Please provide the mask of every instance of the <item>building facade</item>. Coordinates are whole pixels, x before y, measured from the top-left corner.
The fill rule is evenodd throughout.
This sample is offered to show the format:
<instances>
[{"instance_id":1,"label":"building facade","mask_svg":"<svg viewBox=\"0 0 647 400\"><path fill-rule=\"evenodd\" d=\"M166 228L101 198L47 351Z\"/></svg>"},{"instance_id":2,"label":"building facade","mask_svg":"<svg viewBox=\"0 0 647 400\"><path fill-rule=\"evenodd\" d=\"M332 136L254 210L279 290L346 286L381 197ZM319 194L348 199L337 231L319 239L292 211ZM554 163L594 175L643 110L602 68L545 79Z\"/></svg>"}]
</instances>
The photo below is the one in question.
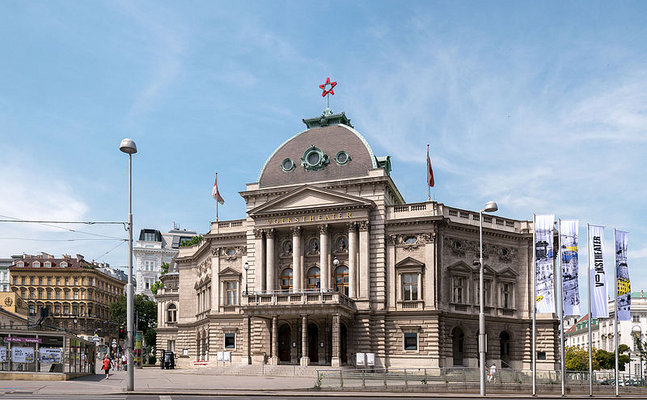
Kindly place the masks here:
<instances>
[{"instance_id":1,"label":"building facade","mask_svg":"<svg viewBox=\"0 0 647 400\"><path fill-rule=\"evenodd\" d=\"M367 141L352 125L344 113L334 115L328 108L320 117L304 120L307 129L287 140L273 152L262 167L257 180L240 193L248 207L245 219L213 222L211 230L198 245L178 250L173 288L160 292L159 325L158 348L166 348L171 340L181 358L177 361L181 367L214 362L218 352L229 352L232 363L257 363L315 365L360 365L365 358L381 367L476 367L478 363L478 313L479 267L473 262L479 258L479 213L434 202L406 203L391 177L391 158L376 156ZM488 365L495 362L499 367L531 368L532 222L489 215L484 217L485 303ZM538 314L538 368L553 370L558 342L558 323L553 314Z\"/></svg>"},{"instance_id":2,"label":"building facade","mask_svg":"<svg viewBox=\"0 0 647 400\"><path fill-rule=\"evenodd\" d=\"M618 321L618 344L626 344L630 349L630 357L631 361L628 370L624 370L636 376L643 376L644 366L637 350L635 341L638 337L643 343L647 338L647 294L642 291L631 293L631 302L630 321ZM615 333L614 329L615 307L615 300L609 299L609 319L593 318L591 326L592 348L615 352ZM565 347L573 346L588 349L589 338L588 333L588 314L578 320L576 324L567 329L565 333Z\"/></svg>"},{"instance_id":3,"label":"building facade","mask_svg":"<svg viewBox=\"0 0 647 400\"><path fill-rule=\"evenodd\" d=\"M175 226L167 233L162 233L158 230L152 229L141 229L139 239L133 249L133 254L135 258L136 274L136 294L144 294L153 300L154 298L151 288L154 283L159 280L162 263L170 263L173 257L177 255L180 246L185 240L190 240L198 234L194 231L181 230Z\"/></svg>"},{"instance_id":4,"label":"building facade","mask_svg":"<svg viewBox=\"0 0 647 400\"><path fill-rule=\"evenodd\" d=\"M0 292L10 292L10 273L9 268L13 263L13 258L0 258Z\"/></svg>"},{"instance_id":5,"label":"building facade","mask_svg":"<svg viewBox=\"0 0 647 400\"><path fill-rule=\"evenodd\" d=\"M57 258L44 252L37 256L25 255L21 259L17 259L10 268L12 281L11 290L19 294L27 304L29 314L35 321L43 308L49 308L50 317L42 324L72 332L84 338L92 337L95 333L103 337L115 337L118 327L110 319L109 306L123 294L126 282L99 271L95 265L85 260L81 254L74 257L67 255Z\"/></svg>"}]
</instances>

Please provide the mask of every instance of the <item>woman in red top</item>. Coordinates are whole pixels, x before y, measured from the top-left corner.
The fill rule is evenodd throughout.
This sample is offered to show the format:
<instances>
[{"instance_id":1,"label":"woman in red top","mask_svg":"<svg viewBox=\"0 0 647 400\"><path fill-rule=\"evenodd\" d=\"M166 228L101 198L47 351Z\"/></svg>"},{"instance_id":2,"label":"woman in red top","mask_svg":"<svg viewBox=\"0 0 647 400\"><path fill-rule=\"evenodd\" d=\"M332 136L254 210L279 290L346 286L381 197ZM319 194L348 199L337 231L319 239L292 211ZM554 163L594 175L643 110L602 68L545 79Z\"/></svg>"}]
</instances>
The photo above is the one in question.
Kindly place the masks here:
<instances>
[{"instance_id":1,"label":"woman in red top","mask_svg":"<svg viewBox=\"0 0 647 400\"><path fill-rule=\"evenodd\" d=\"M105 372L105 376L107 380L108 379L111 366L111 362L108 356L106 355L103 361L103 365L102 368Z\"/></svg>"}]
</instances>

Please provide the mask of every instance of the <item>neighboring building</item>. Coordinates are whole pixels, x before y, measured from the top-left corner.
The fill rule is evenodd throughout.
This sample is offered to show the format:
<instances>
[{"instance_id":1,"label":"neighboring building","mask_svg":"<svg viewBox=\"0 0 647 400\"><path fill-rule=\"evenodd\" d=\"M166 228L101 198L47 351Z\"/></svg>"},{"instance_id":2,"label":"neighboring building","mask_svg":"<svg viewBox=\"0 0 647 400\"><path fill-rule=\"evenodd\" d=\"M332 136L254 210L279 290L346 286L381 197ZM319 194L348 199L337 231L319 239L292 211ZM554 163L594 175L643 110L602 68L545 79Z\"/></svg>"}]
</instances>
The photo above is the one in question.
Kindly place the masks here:
<instances>
[{"instance_id":1,"label":"neighboring building","mask_svg":"<svg viewBox=\"0 0 647 400\"><path fill-rule=\"evenodd\" d=\"M642 291L631 293L631 321L618 321L618 343L627 345L631 350L631 363L628 372L637 375L641 375L644 368L640 361L634 340L638 337L644 342L647 338L647 294ZM614 352L615 348L614 332L615 300L609 299L609 319L593 319L591 324L592 338L592 347L598 349ZM588 332L588 314L578 320L576 324L565 331L565 347L574 346L587 349L589 341Z\"/></svg>"},{"instance_id":2,"label":"neighboring building","mask_svg":"<svg viewBox=\"0 0 647 400\"><path fill-rule=\"evenodd\" d=\"M48 307L51 315L43 324L75 333L83 337L91 337L96 333L104 337L115 336L117 326L109 317L109 306L124 293L125 282L100 272L95 265L85 260L81 254L74 258L68 255L57 258L44 252L37 256L24 255L22 259L17 259L10 268L12 279L11 289L22 297L27 304L29 314L34 321L39 318L41 308Z\"/></svg>"},{"instance_id":3,"label":"neighboring building","mask_svg":"<svg viewBox=\"0 0 647 400\"><path fill-rule=\"evenodd\" d=\"M18 293L11 291L7 292L0 292L0 310L3 312L0 316L0 325L3 329L10 328L27 328L28 324L28 310L27 303L22 299Z\"/></svg>"},{"instance_id":4,"label":"neighboring building","mask_svg":"<svg viewBox=\"0 0 647 400\"><path fill-rule=\"evenodd\" d=\"M159 230L149 229L141 229L139 238L133 250L136 268L136 294L145 294L153 300L154 297L151 291L151 287L154 282L158 281L160 276L162 263L171 263L172 258L177 255L180 245L185 241L190 240L197 235L195 231L180 230L175 224L174 228L167 233L162 234Z\"/></svg>"},{"instance_id":5,"label":"neighboring building","mask_svg":"<svg viewBox=\"0 0 647 400\"><path fill-rule=\"evenodd\" d=\"M163 284L155 296L158 304L157 351L163 350L176 352L176 346L178 327L177 323L178 319L179 304L178 300L179 278L175 263L169 269L168 273L160 276L160 280Z\"/></svg>"},{"instance_id":6,"label":"neighboring building","mask_svg":"<svg viewBox=\"0 0 647 400\"><path fill-rule=\"evenodd\" d=\"M0 258L0 292L10 292L10 277L9 268L13 262L13 258Z\"/></svg>"},{"instance_id":7,"label":"neighboring building","mask_svg":"<svg viewBox=\"0 0 647 400\"><path fill-rule=\"evenodd\" d=\"M479 212L450 207L434 201L406 203L390 175L390 157L377 157L365 139L354 129L344 113L335 115L328 108L321 116L304 121L308 128L277 147L262 167L257 180L240 193L248 208L244 219L212 222L211 230L198 245L181 248L176 259L178 275L166 279L175 281L159 294L158 322L165 334L158 334L158 348L164 349L174 343L179 355L178 366L185 367L216 361L217 352L231 352L232 363L257 363L315 365L355 365L358 353L374 354L375 366L402 367L478 367L478 305L479 267L473 263L479 256ZM484 214L485 302L488 364L525 370L531 367L532 222ZM555 369L559 323L552 314L538 314L538 369Z\"/></svg>"}]
</instances>

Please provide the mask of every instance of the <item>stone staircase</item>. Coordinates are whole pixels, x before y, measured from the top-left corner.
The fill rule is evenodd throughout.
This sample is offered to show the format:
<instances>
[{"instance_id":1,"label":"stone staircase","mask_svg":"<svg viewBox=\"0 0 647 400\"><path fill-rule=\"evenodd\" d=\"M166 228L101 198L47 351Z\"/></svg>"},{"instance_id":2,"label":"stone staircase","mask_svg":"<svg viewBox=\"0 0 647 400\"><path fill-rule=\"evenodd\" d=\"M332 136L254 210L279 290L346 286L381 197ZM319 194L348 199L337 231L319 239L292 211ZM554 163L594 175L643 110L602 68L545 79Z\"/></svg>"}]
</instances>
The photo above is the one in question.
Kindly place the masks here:
<instances>
[{"instance_id":1,"label":"stone staircase","mask_svg":"<svg viewBox=\"0 0 647 400\"><path fill-rule=\"evenodd\" d=\"M202 366L199 368L183 370L186 372L203 375L241 376L264 376L287 377L306 377L317 378L317 370L340 370L340 368L333 368L329 366L317 366L317 365L305 367L297 365L270 365L254 364L250 365L244 364L228 364L230 365ZM344 367L343 369L350 368Z\"/></svg>"}]
</instances>

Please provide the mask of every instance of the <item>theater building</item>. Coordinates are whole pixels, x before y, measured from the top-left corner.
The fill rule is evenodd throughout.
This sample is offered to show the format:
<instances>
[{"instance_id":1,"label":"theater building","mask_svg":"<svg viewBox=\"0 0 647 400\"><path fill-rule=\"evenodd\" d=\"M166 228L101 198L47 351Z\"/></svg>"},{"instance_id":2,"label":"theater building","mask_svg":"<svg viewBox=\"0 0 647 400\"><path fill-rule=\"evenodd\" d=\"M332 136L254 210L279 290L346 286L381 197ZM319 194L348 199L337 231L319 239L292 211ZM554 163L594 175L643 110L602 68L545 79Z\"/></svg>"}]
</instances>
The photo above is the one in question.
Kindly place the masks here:
<instances>
[{"instance_id":1,"label":"theater building","mask_svg":"<svg viewBox=\"0 0 647 400\"><path fill-rule=\"evenodd\" d=\"M478 363L478 311L479 267L473 263L479 256L479 212L455 208L433 201L406 203L391 176L390 158L377 156L344 113L334 115L328 108L321 116L304 120L306 129L281 144L262 165L257 180L240 193L247 205L247 214L239 220L212 222L211 230L198 245L180 249L167 279L170 284L158 292L159 329L158 348L175 347L180 367L215 363L218 352L229 352L232 363L254 363L343 366L356 364L358 353L373 354L376 367L476 367ZM485 303L488 365L495 363L501 368L531 368L532 222L486 214L484 221ZM538 369L554 369L558 343L558 324L553 315L538 315Z\"/></svg>"}]
</instances>

